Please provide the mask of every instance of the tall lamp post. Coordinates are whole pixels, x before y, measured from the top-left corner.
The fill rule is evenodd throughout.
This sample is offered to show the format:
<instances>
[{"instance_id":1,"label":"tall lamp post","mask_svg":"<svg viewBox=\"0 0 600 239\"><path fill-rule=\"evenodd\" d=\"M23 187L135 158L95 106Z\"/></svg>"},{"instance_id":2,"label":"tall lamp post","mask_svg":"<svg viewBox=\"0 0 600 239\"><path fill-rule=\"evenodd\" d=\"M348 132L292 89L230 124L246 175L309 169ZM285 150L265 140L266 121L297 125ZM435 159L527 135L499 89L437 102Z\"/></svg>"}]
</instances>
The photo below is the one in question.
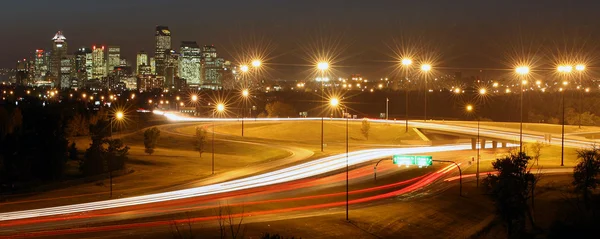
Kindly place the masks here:
<instances>
[{"instance_id":1,"label":"tall lamp post","mask_svg":"<svg viewBox=\"0 0 600 239\"><path fill-rule=\"evenodd\" d=\"M345 116L346 120L346 221L349 221L349 139L348 141L349 137L348 131L349 127L349 117ZM340 103L339 99L334 97L330 99L329 103L331 107L335 110L339 105L340 107ZM346 110L344 111L347 111L347 107Z\"/></svg>"},{"instance_id":2,"label":"tall lamp post","mask_svg":"<svg viewBox=\"0 0 600 239\"><path fill-rule=\"evenodd\" d=\"M477 160L476 165L477 163L476 170L476 184L478 188L479 182L479 175L480 155L480 150L481 146L480 135L480 118L474 113L473 113L477 119L477 142L476 146L477 150ZM470 104L466 106L466 110L469 114L470 113L474 112L474 107Z\"/></svg>"},{"instance_id":3,"label":"tall lamp post","mask_svg":"<svg viewBox=\"0 0 600 239\"><path fill-rule=\"evenodd\" d=\"M530 71L529 67L525 66L521 66L516 68L516 73L520 75L521 76L520 91L520 141L519 139L520 145L520 153L522 153L523 143L523 93L524 89L523 87L526 83L527 85L527 79L526 81L525 77Z\"/></svg>"},{"instance_id":4,"label":"tall lamp post","mask_svg":"<svg viewBox=\"0 0 600 239\"><path fill-rule=\"evenodd\" d=\"M575 66L575 68L579 74L578 73L579 80L579 84L581 88L580 90L579 101L579 118L578 123L579 121L579 126L577 127L581 128L581 118L583 111L583 95L584 89L582 84L582 80L583 76L582 74L586 67L586 66L582 64L579 64Z\"/></svg>"},{"instance_id":5,"label":"tall lamp post","mask_svg":"<svg viewBox=\"0 0 600 239\"><path fill-rule=\"evenodd\" d=\"M562 122L561 143L561 166L564 166L564 145L565 117L565 103L564 101L565 97L565 93L566 87L568 84L567 78L568 74L572 72L572 66L568 65L561 65L557 67L557 71L564 76L564 79L562 83L563 85L564 86L559 89L560 90L562 95L561 99L562 111Z\"/></svg>"},{"instance_id":6,"label":"tall lamp post","mask_svg":"<svg viewBox=\"0 0 600 239\"><path fill-rule=\"evenodd\" d=\"M246 107L247 102L249 94L249 91L246 89L245 88L242 92L242 95L244 98L242 113L242 118L241 133L242 138L244 135L244 118Z\"/></svg>"},{"instance_id":7,"label":"tall lamp post","mask_svg":"<svg viewBox=\"0 0 600 239\"><path fill-rule=\"evenodd\" d=\"M324 75L325 71L329 69L329 63L325 62L319 62L317 65L317 69L320 71L321 75L320 79L321 83L321 99L325 99L324 96L324 82L325 80ZM322 116L321 123L321 152L324 152L324 116Z\"/></svg>"},{"instance_id":8,"label":"tall lamp post","mask_svg":"<svg viewBox=\"0 0 600 239\"><path fill-rule=\"evenodd\" d=\"M405 83L405 98L406 96L405 103L405 107L406 105L405 112L406 115L405 120L405 132L408 132L408 118L409 112L408 114L409 106L409 93L408 84ZM409 68L412 63L412 60L408 58L403 58L401 61L402 67L404 68L405 74L405 80L408 80L408 77L410 68Z\"/></svg>"},{"instance_id":9,"label":"tall lamp post","mask_svg":"<svg viewBox=\"0 0 600 239\"><path fill-rule=\"evenodd\" d=\"M219 113L220 115L223 111L224 113L225 108L224 104L220 103L218 104L217 104L215 109L213 111L212 130L212 141L211 145L212 157L212 174L214 175L215 170L214 157L215 152L214 149L214 142L215 130L214 125L215 117L215 113Z\"/></svg>"},{"instance_id":10,"label":"tall lamp post","mask_svg":"<svg viewBox=\"0 0 600 239\"><path fill-rule=\"evenodd\" d=\"M109 121L110 129L110 135L112 138L112 126L114 123L114 121L119 121L123 119L124 117L124 113L121 111L117 111L116 113L115 111L114 117ZM113 194L113 183L112 181L113 163L112 161L108 163L109 171L109 175L110 193L110 198L112 198Z\"/></svg>"},{"instance_id":11,"label":"tall lamp post","mask_svg":"<svg viewBox=\"0 0 600 239\"><path fill-rule=\"evenodd\" d=\"M431 70L432 68L431 64L425 64L421 65L421 70L423 74L424 78L425 88L424 107L424 121L427 121L427 95L429 91L427 86L428 74Z\"/></svg>"}]
</instances>

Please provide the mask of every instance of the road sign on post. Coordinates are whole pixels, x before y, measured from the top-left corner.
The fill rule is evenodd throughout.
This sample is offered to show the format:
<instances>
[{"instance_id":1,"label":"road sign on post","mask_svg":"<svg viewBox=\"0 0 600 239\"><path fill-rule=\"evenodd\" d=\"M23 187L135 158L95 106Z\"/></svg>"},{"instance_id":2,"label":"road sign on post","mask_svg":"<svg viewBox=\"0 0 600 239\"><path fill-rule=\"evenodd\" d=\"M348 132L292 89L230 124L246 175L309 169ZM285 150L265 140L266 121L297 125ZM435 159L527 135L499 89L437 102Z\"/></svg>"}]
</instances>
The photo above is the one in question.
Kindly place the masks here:
<instances>
[{"instance_id":1,"label":"road sign on post","mask_svg":"<svg viewBox=\"0 0 600 239\"><path fill-rule=\"evenodd\" d=\"M401 155L393 155L392 159L394 164L401 165L407 165L405 166L413 165L421 167L426 166L424 167L431 166L433 161L432 156L421 156Z\"/></svg>"}]
</instances>

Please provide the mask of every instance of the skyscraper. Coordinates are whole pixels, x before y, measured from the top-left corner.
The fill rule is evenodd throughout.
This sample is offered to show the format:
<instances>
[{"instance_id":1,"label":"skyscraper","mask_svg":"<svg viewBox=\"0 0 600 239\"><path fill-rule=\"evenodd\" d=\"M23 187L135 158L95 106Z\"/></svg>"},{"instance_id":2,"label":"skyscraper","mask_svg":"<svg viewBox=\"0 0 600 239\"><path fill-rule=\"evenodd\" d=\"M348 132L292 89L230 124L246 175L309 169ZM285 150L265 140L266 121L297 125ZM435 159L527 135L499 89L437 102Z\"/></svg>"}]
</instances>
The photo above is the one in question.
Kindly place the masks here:
<instances>
[{"instance_id":1,"label":"skyscraper","mask_svg":"<svg viewBox=\"0 0 600 239\"><path fill-rule=\"evenodd\" d=\"M150 73L152 74L156 74L156 62L154 57L151 57L149 61L150 69Z\"/></svg>"},{"instance_id":2,"label":"skyscraper","mask_svg":"<svg viewBox=\"0 0 600 239\"><path fill-rule=\"evenodd\" d=\"M52 47L50 70L51 74L54 79L54 83L56 87L60 87L61 78L60 73L61 75L61 62L62 58L66 56L68 49L66 39L62 33L62 31L58 31L52 39L53 49Z\"/></svg>"},{"instance_id":3,"label":"skyscraper","mask_svg":"<svg viewBox=\"0 0 600 239\"><path fill-rule=\"evenodd\" d=\"M173 87L175 83L175 78L176 80L179 76L179 61L180 55L173 50L169 50L166 54L165 62L164 81L164 87L167 88L171 88Z\"/></svg>"},{"instance_id":4,"label":"skyscraper","mask_svg":"<svg viewBox=\"0 0 600 239\"><path fill-rule=\"evenodd\" d=\"M107 61L106 63L107 67L107 75L110 71L111 73L114 69L114 67L117 67L121 65L120 52L120 47L116 46L108 46Z\"/></svg>"},{"instance_id":5,"label":"skyscraper","mask_svg":"<svg viewBox=\"0 0 600 239\"><path fill-rule=\"evenodd\" d=\"M205 45L202 50L202 66L201 70L202 84L202 88L212 89L214 90L219 89L222 87L221 83L223 67L224 62L223 58L219 58L217 52L216 48L212 45Z\"/></svg>"},{"instance_id":6,"label":"skyscraper","mask_svg":"<svg viewBox=\"0 0 600 239\"><path fill-rule=\"evenodd\" d=\"M141 75L140 66L148 66L148 54L144 51L140 51L139 53L138 51L136 62L136 72L139 76L140 73Z\"/></svg>"},{"instance_id":7,"label":"skyscraper","mask_svg":"<svg viewBox=\"0 0 600 239\"><path fill-rule=\"evenodd\" d=\"M155 36L155 50L156 74L160 76L164 76L165 64L166 56L166 52L171 49L171 33L167 26L157 26Z\"/></svg>"},{"instance_id":8,"label":"skyscraper","mask_svg":"<svg viewBox=\"0 0 600 239\"><path fill-rule=\"evenodd\" d=\"M82 47L83 48L79 48L75 54L75 69L73 69L76 73L76 79L77 77L81 83L82 81L88 79L87 72L87 55L92 53L92 51L90 48ZM90 61L90 65L91 67L91 63Z\"/></svg>"},{"instance_id":9,"label":"skyscraper","mask_svg":"<svg viewBox=\"0 0 600 239\"><path fill-rule=\"evenodd\" d=\"M73 56L71 55L65 55L65 56L61 58L60 73L60 88L65 89L71 88L72 84L71 85L72 62ZM78 86L74 86L75 88Z\"/></svg>"},{"instance_id":10,"label":"skyscraper","mask_svg":"<svg viewBox=\"0 0 600 239\"><path fill-rule=\"evenodd\" d=\"M180 49L181 56L179 62L179 77L186 80L187 85L193 85L197 86L201 84L201 75L200 77L201 69L201 49L195 41L182 41Z\"/></svg>"},{"instance_id":11,"label":"skyscraper","mask_svg":"<svg viewBox=\"0 0 600 239\"><path fill-rule=\"evenodd\" d=\"M105 47L104 46L100 47L93 46L92 49L93 50L92 55L92 72L93 70L92 77L94 79L100 79L105 76L106 76L106 70L104 56L104 51Z\"/></svg>"},{"instance_id":12,"label":"skyscraper","mask_svg":"<svg viewBox=\"0 0 600 239\"><path fill-rule=\"evenodd\" d=\"M42 81L46 75L48 70L48 62L46 62L46 60L44 50L40 49L37 49L34 54L34 81Z\"/></svg>"}]
</instances>

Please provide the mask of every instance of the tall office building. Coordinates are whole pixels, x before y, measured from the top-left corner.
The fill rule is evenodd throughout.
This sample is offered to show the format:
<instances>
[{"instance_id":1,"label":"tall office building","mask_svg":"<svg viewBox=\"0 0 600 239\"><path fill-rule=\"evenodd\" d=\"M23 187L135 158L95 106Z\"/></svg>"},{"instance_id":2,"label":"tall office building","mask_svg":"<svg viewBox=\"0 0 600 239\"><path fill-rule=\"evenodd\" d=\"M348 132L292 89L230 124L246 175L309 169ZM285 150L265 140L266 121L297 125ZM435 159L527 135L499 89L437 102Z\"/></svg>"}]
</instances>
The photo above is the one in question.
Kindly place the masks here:
<instances>
[{"instance_id":1,"label":"tall office building","mask_svg":"<svg viewBox=\"0 0 600 239\"><path fill-rule=\"evenodd\" d=\"M165 62L164 79L164 87L169 89L173 87L175 85L175 81L179 76L179 61L180 55L173 50L169 50L166 54Z\"/></svg>"},{"instance_id":2,"label":"tall office building","mask_svg":"<svg viewBox=\"0 0 600 239\"><path fill-rule=\"evenodd\" d=\"M101 78L106 76L106 69L104 57L104 51L105 47L104 46L100 47L93 46L92 49L92 79L101 79Z\"/></svg>"},{"instance_id":3,"label":"tall office building","mask_svg":"<svg viewBox=\"0 0 600 239\"><path fill-rule=\"evenodd\" d=\"M139 51L136 58L136 74L141 74L140 67L141 66L148 66L148 54L144 51Z\"/></svg>"},{"instance_id":4,"label":"tall office building","mask_svg":"<svg viewBox=\"0 0 600 239\"><path fill-rule=\"evenodd\" d=\"M184 79L188 85L193 85L197 86L201 84L201 79L200 75L201 71L201 49L195 41L182 41L180 49L181 56L179 62L179 77Z\"/></svg>"},{"instance_id":5,"label":"tall office building","mask_svg":"<svg viewBox=\"0 0 600 239\"><path fill-rule=\"evenodd\" d=\"M18 85L26 85L28 80L29 62L25 59L17 61L15 77L16 77L16 82L14 82Z\"/></svg>"},{"instance_id":6,"label":"tall office building","mask_svg":"<svg viewBox=\"0 0 600 239\"><path fill-rule=\"evenodd\" d=\"M107 55L107 60L106 64L107 68L107 74L113 71L115 67L119 67L121 64L120 51L120 47L116 46L108 46Z\"/></svg>"},{"instance_id":7,"label":"tall office building","mask_svg":"<svg viewBox=\"0 0 600 239\"><path fill-rule=\"evenodd\" d=\"M34 76L34 81L42 81L46 75L48 71L48 62L46 62L46 58L45 55L44 50L40 49L37 49L34 54L33 63L34 61L34 71L33 78Z\"/></svg>"},{"instance_id":8,"label":"tall office building","mask_svg":"<svg viewBox=\"0 0 600 239\"><path fill-rule=\"evenodd\" d=\"M71 80L72 66L72 62L73 56L71 55L67 55L61 58L60 69L60 88L65 89L67 89L72 87ZM76 85L75 88L77 87Z\"/></svg>"},{"instance_id":9,"label":"tall office building","mask_svg":"<svg viewBox=\"0 0 600 239\"><path fill-rule=\"evenodd\" d=\"M160 76L165 76L164 72L166 63L166 54L171 48L171 33L167 26L157 26L156 28L155 39L156 43L155 48L155 52L156 74Z\"/></svg>"},{"instance_id":10,"label":"tall office building","mask_svg":"<svg viewBox=\"0 0 600 239\"><path fill-rule=\"evenodd\" d=\"M56 87L60 87L61 78L60 73L61 75L61 62L62 58L66 56L68 49L66 39L62 33L62 31L58 31L52 39L52 47L50 70L51 74L54 79L54 83Z\"/></svg>"},{"instance_id":11,"label":"tall office building","mask_svg":"<svg viewBox=\"0 0 600 239\"><path fill-rule=\"evenodd\" d=\"M205 45L202 50L202 66L201 70L202 84L202 88L204 88L216 90L222 88L222 81L221 83L224 60L223 58L219 58L217 52L216 48L212 45Z\"/></svg>"},{"instance_id":12,"label":"tall office building","mask_svg":"<svg viewBox=\"0 0 600 239\"><path fill-rule=\"evenodd\" d=\"M83 48L79 48L75 54L75 68L73 69L76 74L76 78L78 78L81 82L84 80L88 79L88 72L87 65L88 67L87 57L89 53L91 58L91 55L92 51L90 48L82 47ZM90 58L90 64L89 64L91 67L91 60Z\"/></svg>"},{"instance_id":13,"label":"tall office building","mask_svg":"<svg viewBox=\"0 0 600 239\"><path fill-rule=\"evenodd\" d=\"M156 62L154 57L151 57L149 60L150 70L151 74L156 74Z\"/></svg>"}]
</instances>

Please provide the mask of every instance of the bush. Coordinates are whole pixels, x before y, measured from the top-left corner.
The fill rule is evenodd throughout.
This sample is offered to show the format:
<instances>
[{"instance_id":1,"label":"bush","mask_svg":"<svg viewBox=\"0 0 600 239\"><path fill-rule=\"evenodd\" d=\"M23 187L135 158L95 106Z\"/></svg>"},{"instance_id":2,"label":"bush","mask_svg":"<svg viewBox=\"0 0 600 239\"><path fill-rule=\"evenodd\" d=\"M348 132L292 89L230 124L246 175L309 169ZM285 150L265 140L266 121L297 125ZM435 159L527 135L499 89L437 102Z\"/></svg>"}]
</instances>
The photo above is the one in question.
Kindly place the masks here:
<instances>
[{"instance_id":1,"label":"bush","mask_svg":"<svg viewBox=\"0 0 600 239\"><path fill-rule=\"evenodd\" d=\"M145 130L144 135L144 139L145 153L149 154L150 156L154 151L154 147L155 149L159 136L160 138L160 130L156 127L155 127Z\"/></svg>"}]
</instances>

